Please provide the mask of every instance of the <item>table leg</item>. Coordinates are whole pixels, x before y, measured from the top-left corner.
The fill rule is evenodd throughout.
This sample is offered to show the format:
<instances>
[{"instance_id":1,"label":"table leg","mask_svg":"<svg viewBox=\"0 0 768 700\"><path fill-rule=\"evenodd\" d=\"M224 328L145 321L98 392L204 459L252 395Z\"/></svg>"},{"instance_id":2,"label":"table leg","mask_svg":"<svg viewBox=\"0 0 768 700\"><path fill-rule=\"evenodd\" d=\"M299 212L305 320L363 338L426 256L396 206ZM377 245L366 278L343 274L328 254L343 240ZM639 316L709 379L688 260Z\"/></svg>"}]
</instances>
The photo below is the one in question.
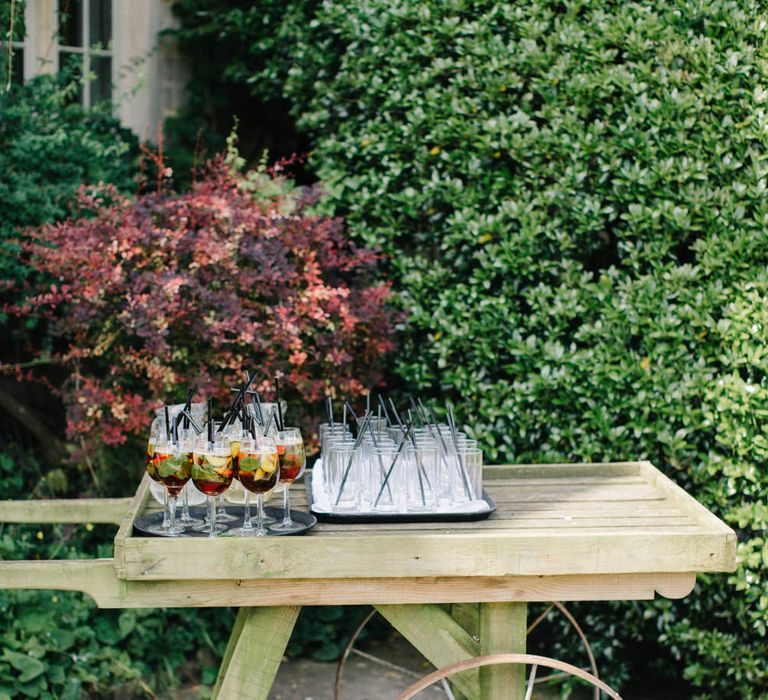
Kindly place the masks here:
<instances>
[{"instance_id":1,"label":"table leg","mask_svg":"<svg viewBox=\"0 0 768 700\"><path fill-rule=\"evenodd\" d=\"M482 603L480 607L480 655L488 655L507 652L518 653L525 653L526 647L527 607L525 603ZM499 665L480 668L480 700L523 700L525 693L526 667L522 665Z\"/></svg>"},{"instance_id":2,"label":"table leg","mask_svg":"<svg viewBox=\"0 0 768 700\"><path fill-rule=\"evenodd\" d=\"M477 656L480 648L476 641L450 615L435 604L409 604L405 605L375 605L378 612L433 664L438 668ZM477 698L479 685L477 669L457 674L450 680L467 698Z\"/></svg>"},{"instance_id":3,"label":"table leg","mask_svg":"<svg viewBox=\"0 0 768 700\"><path fill-rule=\"evenodd\" d=\"M272 685L299 612L300 607L258 607L240 609L227 646L212 695L213 700L266 700Z\"/></svg>"}]
</instances>

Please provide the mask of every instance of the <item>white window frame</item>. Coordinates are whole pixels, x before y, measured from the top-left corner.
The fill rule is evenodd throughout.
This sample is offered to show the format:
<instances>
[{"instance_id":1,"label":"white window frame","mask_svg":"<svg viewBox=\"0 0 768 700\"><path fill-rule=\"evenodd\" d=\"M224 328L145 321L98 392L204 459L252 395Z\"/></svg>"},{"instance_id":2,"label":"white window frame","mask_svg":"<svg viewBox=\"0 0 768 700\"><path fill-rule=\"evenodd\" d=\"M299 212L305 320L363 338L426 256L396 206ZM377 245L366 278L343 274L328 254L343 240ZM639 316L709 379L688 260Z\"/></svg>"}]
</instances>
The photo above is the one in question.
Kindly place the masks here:
<instances>
[{"instance_id":1,"label":"white window frame","mask_svg":"<svg viewBox=\"0 0 768 700\"><path fill-rule=\"evenodd\" d=\"M60 44L58 35L59 22L58 3L54 3L56 34L56 47L55 52L56 70L62 69L59 64L61 53L78 54L83 57L83 77L91 74L91 56L106 57L111 59L110 84L110 101L113 97L115 86L115 54L114 50L115 20L114 5L111 9L110 45L107 49L103 48L96 49L92 47L90 39L90 0L82 0L82 21L83 45L79 47ZM92 80L83 80L83 98L82 103L84 108L92 107Z\"/></svg>"},{"instance_id":2,"label":"white window frame","mask_svg":"<svg viewBox=\"0 0 768 700\"><path fill-rule=\"evenodd\" d=\"M28 50L27 39L28 32L26 28L26 16L25 18L25 35L22 41L15 40L10 42L13 54L18 50L24 51L24 63L22 67L22 82L26 82L27 78L26 71L26 58ZM0 30L0 50L3 54L3 60L6 60L8 54L7 27L2 27ZM6 71L0 78L0 84L4 90L9 76ZM19 8L16 8L15 12L19 13Z\"/></svg>"}]
</instances>

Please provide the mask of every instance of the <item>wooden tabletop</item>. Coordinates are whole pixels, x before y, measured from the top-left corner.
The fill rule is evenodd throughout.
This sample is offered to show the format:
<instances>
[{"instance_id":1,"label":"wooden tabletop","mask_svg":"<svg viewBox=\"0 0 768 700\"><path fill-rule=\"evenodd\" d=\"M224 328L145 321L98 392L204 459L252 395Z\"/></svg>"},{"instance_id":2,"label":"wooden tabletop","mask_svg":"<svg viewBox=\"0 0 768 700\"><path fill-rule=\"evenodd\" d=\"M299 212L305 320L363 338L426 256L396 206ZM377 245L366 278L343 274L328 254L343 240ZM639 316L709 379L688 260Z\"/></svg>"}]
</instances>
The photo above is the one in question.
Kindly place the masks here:
<instances>
[{"instance_id":1,"label":"wooden tabletop","mask_svg":"<svg viewBox=\"0 0 768 700\"><path fill-rule=\"evenodd\" d=\"M415 589L433 587L438 582L472 582L475 590L505 585L561 583L578 579L585 592L572 591L570 597L594 597L596 583L607 597L649 597L655 590L674 597L686 594L694 584L696 572L733 571L736 539L734 532L648 462L561 465L530 465L486 467L484 486L497 505L497 511L484 521L452 523L380 524L319 523L310 533L299 537L236 538L141 538L132 535L132 518L146 509L148 484L145 478L116 538L115 563L117 577L129 581L235 581L240 583L278 581L287 586L303 580L332 588L332 582L371 582L391 588L406 578ZM307 509L303 483L292 489L292 506ZM552 599L551 590L518 592L521 599Z\"/></svg>"}]
</instances>

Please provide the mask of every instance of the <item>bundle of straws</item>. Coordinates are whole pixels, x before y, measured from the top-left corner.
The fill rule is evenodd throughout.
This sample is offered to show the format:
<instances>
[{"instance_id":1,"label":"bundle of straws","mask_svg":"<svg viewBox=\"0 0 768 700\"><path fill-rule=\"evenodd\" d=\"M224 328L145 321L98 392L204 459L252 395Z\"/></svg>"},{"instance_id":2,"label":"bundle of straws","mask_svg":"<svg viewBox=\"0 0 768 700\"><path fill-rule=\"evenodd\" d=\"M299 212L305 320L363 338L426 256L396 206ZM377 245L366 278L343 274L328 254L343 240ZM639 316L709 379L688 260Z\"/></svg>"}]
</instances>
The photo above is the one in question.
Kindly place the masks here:
<instances>
[{"instance_id":1,"label":"bundle of straws","mask_svg":"<svg viewBox=\"0 0 768 700\"><path fill-rule=\"evenodd\" d=\"M372 407L372 395L367 393L364 413L358 415L349 401L343 401L340 422L335 420L333 402L329 397L326 401L327 422L320 426L321 453L320 470L323 488L331 509L337 511L372 512L436 512L450 510L480 501L482 497L482 454L475 442L457 428L453 404L446 405L447 424L438 423L431 407L419 398L409 400L409 406L404 412L399 410L392 399L378 395L375 412Z\"/></svg>"}]
</instances>

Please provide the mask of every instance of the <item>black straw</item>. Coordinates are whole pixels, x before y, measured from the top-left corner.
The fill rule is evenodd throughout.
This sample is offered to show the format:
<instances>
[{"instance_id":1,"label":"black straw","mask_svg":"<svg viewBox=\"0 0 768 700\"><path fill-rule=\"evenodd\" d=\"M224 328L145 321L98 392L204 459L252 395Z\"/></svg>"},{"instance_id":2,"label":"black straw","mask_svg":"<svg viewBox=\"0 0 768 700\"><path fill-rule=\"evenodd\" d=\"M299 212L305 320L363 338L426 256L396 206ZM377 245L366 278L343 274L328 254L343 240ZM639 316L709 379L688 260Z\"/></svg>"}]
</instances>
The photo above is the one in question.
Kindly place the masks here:
<instances>
[{"instance_id":1,"label":"black straw","mask_svg":"<svg viewBox=\"0 0 768 700\"><path fill-rule=\"evenodd\" d=\"M279 377L276 376L274 379L274 383L276 394L277 405L278 419L278 430L284 430L284 424L281 403Z\"/></svg>"},{"instance_id":2,"label":"black straw","mask_svg":"<svg viewBox=\"0 0 768 700\"><path fill-rule=\"evenodd\" d=\"M465 492L468 498L472 499L473 497L469 483L468 476L461 457L459 449L458 438L452 404L449 402L447 403L449 427L451 432L455 450L456 451L457 461L462 479Z\"/></svg>"},{"instance_id":3,"label":"black straw","mask_svg":"<svg viewBox=\"0 0 768 700\"><path fill-rule=\"evenodd\" d=\"M405 426L391 398L390 396L388 399L394 415L398 425L401 429Z\"/></svg>"},{"instance_id":4,"label":"black straw","mask_svg":"<svg viewBox=\"0 0 768 700\"><path fill-rule=\"evenodd\" d=\"M412 427L412 425L408 425L405 429L403 439L387 472L383 483L377 496L374 503L374 507L377 506L383 492L386 487L399 457L406 443Z\"/></svg>"},{"instance_id":5,"label":"black straw","mask_svg":"<svg viewBox=\"0 0 768 700\"><path fill-rule=\"evenodd\" d=\"M270 412L270 417L267 421L263 431L263 436L267 436L267 435L272 423L275 421L276 415L274 411Z\"/></svg>"},{"instance_id":6,"label":"black straw","mask_svg":"<svg viewBox=\"0 0 768 700\"><path fill-rule=\"evenodd\" d=\"M364 419L355 442L352 449L352 452L346 466L339 488L335 504L338 505L342 495L351 467L356 452L362 441L366 427L370 420L371 414L367 413Z\"/></svg>"},{"instance_id":7,"label":"black straw","mask_svg":"<svg viewBox=\"0 0 768 700\"><path fill-rule=\"evenodd\" d=\"M169 414L169 409L166 404L164 407L165 424L166 436L166 440L171 440L171 430Z\"/></svg>"},{"instance_id":8,"label":"black straw","mask_svg":"<svg viewBox=\"0 0 768 700\"><path fill-rule=\"evenodd\" d=\"M178 427L181 421L184 417L184 413L178 413L173 422L172 429L172 441L174 445L178 445L179 440L178 439Z\"/></svg>"},{"instance_id":9,"label":"black straw","mask_svg":"<svg viewBox=\"0 0 768 700\"><path fill-rule=\"evenodd\" d=\"M434 439L439 440L439 444L443 447L439 451L441 459L447 470L449 468L447 460L447 454L448 452L446 443L437 423L436 419L430 407L424 407L424 406L419 398L419 403L434 423L434 431L431 423L428 421L426 425L431 437Z\"/></svg>"},{"instance_id":10,"label":"black straw","mask_svg":"<svg viewBox=\"0 0 768 700\"><path fill-rule=\"evenodd\" d=\"M334 424L333 415L333 408L332 401L331 397L326 397L326 404L327 418L329 427L333 428Z\"/></svg>"},{"instance_id":11,"label":"black straw","mask_svg":"<svg viewBox=\"0 0 768 700\"><path fill-rule=\"evenodd\" d=\"M222 432L229 423L234 421L235 416L240 403L244 398L256 376L255 373L246 383L242 384L236 396L225 415L218 432Z\"/></svg>"},{"instance_id":12,"label":"black straw","mask_svg":"<svg viewBox=\"0 0 768 700\"><path fill-rule=\"evenodd\" d=\"M371 437L374 447L374 448L378 448L378 444L370 419L366 425ZM384 469L380 453L378 456L378 460L381 474L384 475ZM389 492L391 498L391 488L387 484L387 488ZM368 413L365 414L368 415Z\"/></svg>"},{"instance_id":13,"label":"black straw","mask_svg":"<svg viewBox=\"0 0 768 700\"><path fill-rule=\"evenodd\" d=\"M348 410L355 422L359 427L359 419L350 403L346 400L344 404L345 409L349 409ZM366 413L368 412L367 410Z\"/></svg>"},{"instance_id":14,"label":"black straw","mask_svg":"<svg viewBox=\"0 0 768 700\"><path fill-rule=\"evenodd\" d=\"M262 410L262 406L259 393L255 391L254 396L254 400L257 412L257 420L260 426L264 426L264 419Z\"/></svg>"},{"instance_id":15,"label":"black straw","mask_svg":"<svg viewBox=\"0 0 768 700\"><path fill-rule=\"evenodd\" d=\"M409 397L409 403L411 408L413 412L418 418L422 427L424 426L424 422L422 417L414 400L413 397Z\"/></svg>"},{"instance_id":16,"label":"black straw","mask_svg":"<svg viewBox=\"0 0 768 700\"><path fill-rule=\"evenodd\" d=\"M418 449L415 436L411 431L410 437L414 452L414 456L417 466L417 471L423 504L425 504L424 489L422 481L422 474L428 485L431 489L431 484L425 469L418 455ZM407 415L408 423L412 425L414 424L411 409L407 409Z\"/></svg>"},{"instance_id":17,"label":"black straw","mask_svg":"<svg viewBox=\"0 0 768 700\"><path fill-rule=\"evenodd\" d=\"M193 428L198 435L202 433L203 429L194 419L189 411L185 411L183 412L185 423L185 425L191 424Z\"/></svg>"},{"instance_id":18,"label":"black straw","mask_svg":"<svg viewBox=\"0 0 768 700\"><path fill-rule=\"evenodd\" d=\"M383 409L384 415L387 421L387 424L391 426L392 422L388 411L382 395L378 395L378 401L381 409Z\"/></svg>"},{"instance_id":19,"label":"black straw","mask_svg":"<svg viewBox=\"0 0 768 700\"><path fill-rule=\"evenodd\" d=\"M208 426L207 424L208 432L208 442L212 447L213 441L213 402L212 398L209 398L207 404L208 402Z\"/></svg>"}]
</instances>

